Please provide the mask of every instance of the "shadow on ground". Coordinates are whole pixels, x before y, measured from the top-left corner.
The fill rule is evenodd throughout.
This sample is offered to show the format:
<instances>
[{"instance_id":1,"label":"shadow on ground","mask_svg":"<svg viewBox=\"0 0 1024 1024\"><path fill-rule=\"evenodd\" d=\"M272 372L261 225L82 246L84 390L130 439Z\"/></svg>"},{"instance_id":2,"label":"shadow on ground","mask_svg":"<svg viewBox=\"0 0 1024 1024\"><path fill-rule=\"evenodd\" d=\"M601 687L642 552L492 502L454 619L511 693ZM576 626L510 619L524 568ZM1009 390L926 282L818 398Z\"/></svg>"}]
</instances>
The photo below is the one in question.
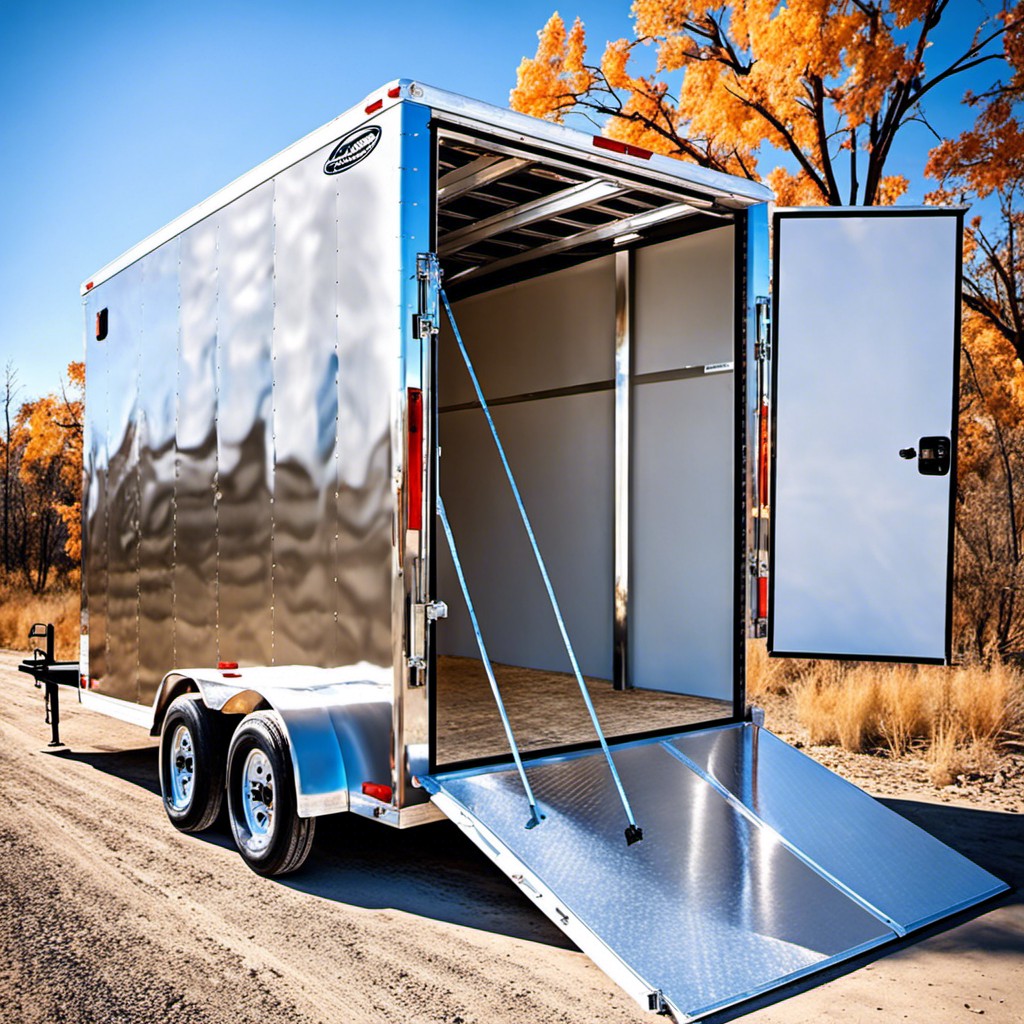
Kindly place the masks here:
<instances>
[{"instance_id":1,"label":"shadow on ground","mask_svg":"<svg viewBox=\"0 0 1024 1024\"><path fill-rule=\"evenodd\" d=\"M392 909L427 918L563 948L574 948L572 943L531 904L506 877L497 870L455 826L446 820L401 831L348 813L318 819L314 850L302 871L279 880L280 884L325 899L367 909ZM84 764L144 789L159 801L160 791L156 747L153 743L142 748L101 752L81 752L68 749L46 751L53 756ZM224 813L212 829L193 838L224 848L234 848Z\"/></svg>"},{"instance_id":2,"label":"shadow on ground","mask_svg":"<svg viewBox=\"0 0 1024 1024\"><path fill-rule=\"evenodd\" d=\"M106 774L114 776L142 788L159 797L160 791L156 750L154 745L124 750L97 752L83 752L65 748L44 751L54 757L87 765Z\"/></svg>"},{"instance_id":3,"label":"shadow on ground","mask_svg":"<svg viewBox=\"0 0 1024 1024\"><path fill-rule=\"evenodd\" d=\"M446 922L564 948L574 948L572 943L519 892L450 821L443 821L400 831L353 815L337 815L318 820L315 850L304 871L283 880L286 885L322 898L371 909L390 908Z\"/></svg>"}]
</instances>

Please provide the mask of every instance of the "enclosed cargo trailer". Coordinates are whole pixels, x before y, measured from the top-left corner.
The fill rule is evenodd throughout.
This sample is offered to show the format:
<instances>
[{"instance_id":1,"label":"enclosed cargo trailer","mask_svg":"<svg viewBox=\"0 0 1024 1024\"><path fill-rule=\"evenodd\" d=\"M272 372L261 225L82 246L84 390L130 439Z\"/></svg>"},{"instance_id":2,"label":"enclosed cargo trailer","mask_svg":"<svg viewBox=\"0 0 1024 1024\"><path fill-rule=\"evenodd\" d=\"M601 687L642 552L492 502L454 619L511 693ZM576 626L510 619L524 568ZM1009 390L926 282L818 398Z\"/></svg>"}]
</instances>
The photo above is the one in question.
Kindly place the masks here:
<instances>
[{"instance_id":1,"label":"enclosed cargo trailer","mask_svg":"<svg viewBox=\"0 0 1024 1024\"><path fill-rule=\"evenodd\" d=\"M773 326L769 300L767 188L401 80L254 170L103 269L83 286L87 333L81 702L159 732L163 802L173 823L190 831L210 826L227 794L231 827L243 858L265 875L297 869L310 849L315 816L350 810L402 828L448 815L530 898L644 1006L690 1020L854 955L1004 891L1005 885L766 732L745 705L745 640L764 631L780 653L947 661L961 210L777 212ZM771 619L766 608L768 381L776 406Z\"/></svg>"}]
</instances>

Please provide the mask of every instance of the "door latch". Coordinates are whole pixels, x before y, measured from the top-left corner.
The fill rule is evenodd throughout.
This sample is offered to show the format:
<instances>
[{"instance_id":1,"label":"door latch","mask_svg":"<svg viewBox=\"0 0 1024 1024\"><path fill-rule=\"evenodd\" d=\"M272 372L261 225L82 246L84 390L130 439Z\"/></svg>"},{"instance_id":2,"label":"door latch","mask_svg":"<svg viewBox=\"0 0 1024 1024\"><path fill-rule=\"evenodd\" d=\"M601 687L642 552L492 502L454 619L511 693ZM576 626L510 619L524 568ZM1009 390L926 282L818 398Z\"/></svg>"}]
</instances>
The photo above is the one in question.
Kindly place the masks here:
<instances>
[{"instance_id":1,"label":"door latch","mask_svg":"<svg viewBox=\"0 0 1024 1024\"><path fill-rule=\"evenodd\" d=\"M906 460L918 459L918 472L923 475L944 476L950 472L952 448L950 438L943 436L927 436L920 438L918 448L904 448L899 450L900 457Z\"/></svg>"}]
</instances>

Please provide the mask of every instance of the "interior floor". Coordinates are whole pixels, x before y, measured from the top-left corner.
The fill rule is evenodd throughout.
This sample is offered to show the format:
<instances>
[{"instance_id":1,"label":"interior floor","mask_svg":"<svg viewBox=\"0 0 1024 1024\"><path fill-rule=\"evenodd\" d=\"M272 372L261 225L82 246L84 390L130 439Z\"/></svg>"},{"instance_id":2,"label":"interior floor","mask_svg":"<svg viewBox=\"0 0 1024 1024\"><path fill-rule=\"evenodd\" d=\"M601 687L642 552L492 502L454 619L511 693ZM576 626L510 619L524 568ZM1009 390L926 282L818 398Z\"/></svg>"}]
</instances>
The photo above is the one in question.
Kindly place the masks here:
<instances>
[{"instance_id":1,"label":"interior floor","mask_svg":"<svg viewBox=\"0 0 1024 1024\"><path fill-rule=\"evenodd\" d=\"M595 740L595 733L574 675L495 663L493 667L518 745L522 751L536 750ZM454 656L437 657L437 689L436 758L439 765L510 754L509 747L481 660ZM729 717L733 711L729 701L638 689L616 691L609 681L584 677L603 732L609 737L698 724Z\"/></svg>"}]
</instances>

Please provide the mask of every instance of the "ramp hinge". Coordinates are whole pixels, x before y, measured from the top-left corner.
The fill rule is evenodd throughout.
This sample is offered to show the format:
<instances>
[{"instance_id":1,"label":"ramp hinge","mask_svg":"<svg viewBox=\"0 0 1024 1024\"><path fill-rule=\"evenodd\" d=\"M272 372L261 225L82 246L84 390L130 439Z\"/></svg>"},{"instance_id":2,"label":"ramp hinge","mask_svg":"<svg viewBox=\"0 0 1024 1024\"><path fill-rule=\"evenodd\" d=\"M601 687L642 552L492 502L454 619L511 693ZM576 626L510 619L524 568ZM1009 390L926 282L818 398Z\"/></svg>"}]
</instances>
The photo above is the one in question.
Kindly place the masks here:
<instances>
[{"instance_id":1,"label":"ramp hinge","mask_svg":"<svg viewBox=\"0 0 1024 1024\"><path fill-rule=\"evenodd\" d=\"M659 1013L666 1013L667 1009L663 995L662 990L656 990L648 993L648 1010Z\"/></svg>"}]
</instances>

